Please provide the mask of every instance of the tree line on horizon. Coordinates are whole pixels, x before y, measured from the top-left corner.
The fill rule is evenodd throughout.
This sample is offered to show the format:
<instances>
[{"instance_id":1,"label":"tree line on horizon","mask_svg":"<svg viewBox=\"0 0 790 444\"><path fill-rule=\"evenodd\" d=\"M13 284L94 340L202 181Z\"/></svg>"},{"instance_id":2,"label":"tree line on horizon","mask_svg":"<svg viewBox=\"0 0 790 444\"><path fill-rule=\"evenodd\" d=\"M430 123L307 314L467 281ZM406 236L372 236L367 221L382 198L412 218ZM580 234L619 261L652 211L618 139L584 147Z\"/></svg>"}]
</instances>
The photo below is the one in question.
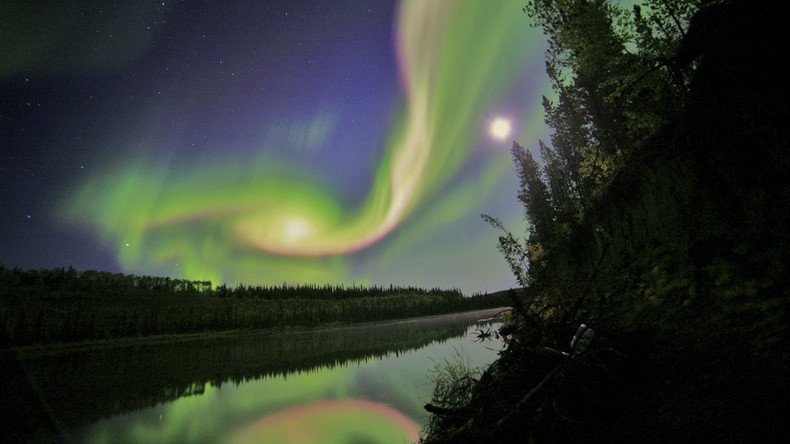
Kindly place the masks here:
<instances>
[{"instance_id":1,"label":"tree line on horizon","mask_svg":"<svg viewBox=\"0 0 790 444\"><path fill-rule=\"evenodd\" d=\"M0 268L0 348L37 344L234 330L284 329L348 324L441 314L508 305L505 294L464 296L458 289L447 290L392 286L388 288L352 286L285 285L265 287L240 285L234 288L223 285L213 288L210 282L88 271L79 272L70 267L51 270L24 270Z\"/></svg>"},{"instance_id":2,"label":"tree line on horizon","mask_svg":"<svg viewBox=\"0 0 790 444\"><path fill-rule=\"evenodd\" d=\"M226 284L214 285L211 281L191 280L166 277L128 274L91 270L79 271L70 266L51 269L33 269L23 270L18 268L8 269L0 264L0 288L24 290L36 295L56 295L62 292L72 292L95 293L105 291L114 294L141 296L146 295L178 294L182 295L201 294L209 294L221 297L248 297L270 299L344 299L364 297L374 297L404 293L429 295L436 294L451 294L463 297L461 290L436 288L427 289L411 286L389 285L388 287L355 285L347 286L340 284L294 284L284 283L280 285L246 285L242 283L230 287Z\"/></svg>"}]
</instances>

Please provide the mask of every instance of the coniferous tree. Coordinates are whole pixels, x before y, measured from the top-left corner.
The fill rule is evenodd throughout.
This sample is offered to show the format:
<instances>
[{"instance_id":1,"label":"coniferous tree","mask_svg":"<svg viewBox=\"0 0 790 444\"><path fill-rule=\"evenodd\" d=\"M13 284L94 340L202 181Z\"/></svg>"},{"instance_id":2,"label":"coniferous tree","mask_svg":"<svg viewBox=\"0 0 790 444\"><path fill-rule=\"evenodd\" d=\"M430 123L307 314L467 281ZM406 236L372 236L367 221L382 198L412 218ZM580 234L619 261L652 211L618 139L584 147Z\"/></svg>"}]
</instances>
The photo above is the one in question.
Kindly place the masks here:
<instances>
[{"instance_id":1,"label":"coniferous tree","mask_svg":"<svg viewBox=\"0 0 790 444\"><path fill-rule=\"evenodd\" d=\"M560 159L581 207L600 192L622 166L625 157L642 142L651 136L674 116L685 92L688 66L681 66L673 59L686 32L691 15L702 5L711 2L703 0L650 0L629 10L607 0L530 0L524 8L548 37L546 70L556 95L556 100L543 99L546 122L554 131L551 137L552 148Z\"/></svg>"},{"instance_id":2,"label":"coniferous tree","mask_svg":"<svg viewBox=\"0 0 790 444\"><path fill-rule=\"evenodd\" d=\"M556 216L554 235L556 236L562 233L567 233L576 220L579 216L580 205L576 194L573 188L573 182L570 172L566 167L558 153L548 145L541 140L538 143L540 154L544 161L543 174L547 183L552 205Z\"/></svg>"},{"instance_id":3,"label":"coniferous tree","mask_svg":"<svg viewBox=\"0 0 790 444\"><path fill-rule=\"evenodd\" d=\"M691 16L707 0L649 0L640 7L629 9L608 0L529 0L524 9L548 37L549 47L546 54L546 70L555 93L555 100L544 97L543 102L547 123L553 130L549 145L539 140L537 150L541 157L542 168L530 152L514 141L512 155L520 181L518 197L524 206L530 234L524 242L513 235L495 217L483 216L488 222L505 233L499 240L499 247L522 287L538 280L546 287L560 288L571 282L586 280L586 274L594 273L600 261L596 258L581 268L574 261L572 236L576 229L588 223L587 210L595 205L630 155L673 119L680 107L685 93L687 73L681 71L673 60L684 36ZM589 235L599 241L599 256L605 255L607 234L595 228ZM688 62L682 69L690 69Z\"/></svg>"},{"instance_id":4,"label":"coniferous tree","mask_svg":"<svg viewBox=\"0 0 790 444\"><path fill-rule=\"evenodd\" d=\"M548 188L541 178L540 168L530 152L514 141L511 151L516 167L517 174L520 180L520 188L518 192L518 199L524 204L526 217L531 226L531 233L530 238L537 242L550 240L554 216L554 211L552 207Z\"/></svg>"}]
</instances>

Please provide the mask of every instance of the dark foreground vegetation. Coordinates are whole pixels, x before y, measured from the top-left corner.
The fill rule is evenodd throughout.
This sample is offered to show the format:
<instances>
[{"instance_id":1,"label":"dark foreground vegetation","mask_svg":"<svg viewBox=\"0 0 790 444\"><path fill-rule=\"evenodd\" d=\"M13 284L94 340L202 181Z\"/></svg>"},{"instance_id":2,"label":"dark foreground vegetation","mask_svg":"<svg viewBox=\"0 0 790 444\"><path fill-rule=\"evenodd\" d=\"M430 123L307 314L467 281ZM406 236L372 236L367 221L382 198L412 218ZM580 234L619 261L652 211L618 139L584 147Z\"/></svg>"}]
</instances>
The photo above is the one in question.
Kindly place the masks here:
<instances>
[{"instance_id":1,"label":"dark foreground vegetation","mask_svg":"<svg viewBox=\"0 0 790 444\"><path fill-rule=\"evenodd\" d=\"M547 65L558 99L546 102L547 122L554 130L550 144L539 143L543 166L539 166L530 152L515 144L513 152L521 182L519 197L525 205L531 234L523 242L490 216L487 221L504 230L499 246L524 289L511 294L517 315L508 329L513 337L503 355L472 384L466 376L441 380L429 409L435 411L424 442L784 442L790 437L788 414L790 390L790 333L788 313L790 248L790 153L788 149L788 78L787 9L774 2L647 0L638 8L623 10L613 2L597 0L532 1L524 8L546 32L550 42ZM569 348L570 339L582 322L596 331L588 347Z\"/></svg>"},{"instance_id":2,"label":"dark foreground vegetation","mask_svg":"<svg viewBox=\"0 0 790 444\"><path fill-rule=\"evenodd\" d=\"M25 270L0 268L0 349L19 346L63 342L112 339L158 335L245 330L296 328L378 321L459 312L506 305L508 299L501 295L464 297L459 290L422 289L407 287L282 286L276 287L256 287L240 285L232 289L223 285L215 288L208 282L90 271L79 272L73 269Z\"/></svg>"}]
</instances>

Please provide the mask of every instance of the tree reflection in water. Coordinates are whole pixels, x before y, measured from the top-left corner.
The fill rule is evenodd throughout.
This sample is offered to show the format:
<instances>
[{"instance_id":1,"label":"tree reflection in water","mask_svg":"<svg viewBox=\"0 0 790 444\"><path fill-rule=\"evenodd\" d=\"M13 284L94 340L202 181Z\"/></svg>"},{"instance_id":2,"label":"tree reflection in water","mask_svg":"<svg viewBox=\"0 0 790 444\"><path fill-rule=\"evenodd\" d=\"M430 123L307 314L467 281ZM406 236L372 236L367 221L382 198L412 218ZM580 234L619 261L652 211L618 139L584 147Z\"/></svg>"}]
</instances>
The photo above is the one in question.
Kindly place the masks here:
<instances>
[{"instance_id":1,"label":"tree reflection in water","mask_svg":"<svg viewBox=\"0 0 790 444\"><path fill-rule=\"evenodd\" d=\"M469 325L482 316L470 313L465 314L341 328L247 336L233 339L208 340L94 350L12 361L0 361L5 379L2 390L3 436L25 440L50 441L57 436L76 438L73 434L86 426L105 418L149 408L185 397L217 391L225 385L223 392L232 393L244 387L234 387L252 381L275 378L284 380L310 374L297 388L292 383L279 400L270 386L265 396L271 408L286 408L289 403L318 401L316 397L347 398L348 377L335 369L396 355L464 335ZM377 380L376 390L396 392L403 387ZM260 417L261 400L248 400L259 407L249 418L236 418L240 421L253 422ZM312 384L322 387L318 396ZM357 375L365 380L365 368ZM429 397L431 387L425 387Z\"/></svg>"}]
</instances>

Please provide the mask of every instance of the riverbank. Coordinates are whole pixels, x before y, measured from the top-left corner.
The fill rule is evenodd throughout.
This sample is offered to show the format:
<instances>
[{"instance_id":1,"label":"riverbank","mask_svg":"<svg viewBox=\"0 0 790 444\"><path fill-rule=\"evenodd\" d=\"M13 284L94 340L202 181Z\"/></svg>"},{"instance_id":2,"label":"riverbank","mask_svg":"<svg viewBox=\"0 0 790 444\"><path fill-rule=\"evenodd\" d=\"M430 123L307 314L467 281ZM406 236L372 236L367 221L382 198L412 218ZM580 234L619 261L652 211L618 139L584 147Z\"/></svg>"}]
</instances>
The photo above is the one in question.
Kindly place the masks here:
<instances>
[{"instance_id":1,"label":"riverbank","mask_svg":"<svg viewBox=\"0 0 790 444\"><path fill-rule=\"evenodd\" d=\"M331 325L343 325L441 314L508 305L507 298L500 294L464 296L459 290L425 289L406 287L332 287L300 286L258 287L239 286L233 289L222 286L212 288L209 283L173 281L168 279L59 269L49 270L8 270L0 266L0 349L58 343L92 342L130 338L214 334L223 332L300 329Z\"/></svg>"},{"instance_id":2,"label":"riverbank","mask_svg":"<svg viewBox=\"0 0 790 444\"><path fill-rule=\"evenodd\" d=\"M75 352L82 352L113 348L117 348L150 345L168 345L178 343L204 341L236 340L244 338L252 339L275 334L330 331L334 329L360 327L374 325L387 325L400 326L412 323L431 322L441 319L453 323L461 321L472 321L479 320L492 321L499 317L504 312L509 311L510 307L499 307L486 309L407 318L345 324L336 323L304 328L297 328L291 327L272 329L210 331L206 332L177 334L170 334L136 337L130 337L74 342L62 342L14 347L0 351L0 361L32 359L45 356L53 356Z\"/></svg>"}]
</instances>

